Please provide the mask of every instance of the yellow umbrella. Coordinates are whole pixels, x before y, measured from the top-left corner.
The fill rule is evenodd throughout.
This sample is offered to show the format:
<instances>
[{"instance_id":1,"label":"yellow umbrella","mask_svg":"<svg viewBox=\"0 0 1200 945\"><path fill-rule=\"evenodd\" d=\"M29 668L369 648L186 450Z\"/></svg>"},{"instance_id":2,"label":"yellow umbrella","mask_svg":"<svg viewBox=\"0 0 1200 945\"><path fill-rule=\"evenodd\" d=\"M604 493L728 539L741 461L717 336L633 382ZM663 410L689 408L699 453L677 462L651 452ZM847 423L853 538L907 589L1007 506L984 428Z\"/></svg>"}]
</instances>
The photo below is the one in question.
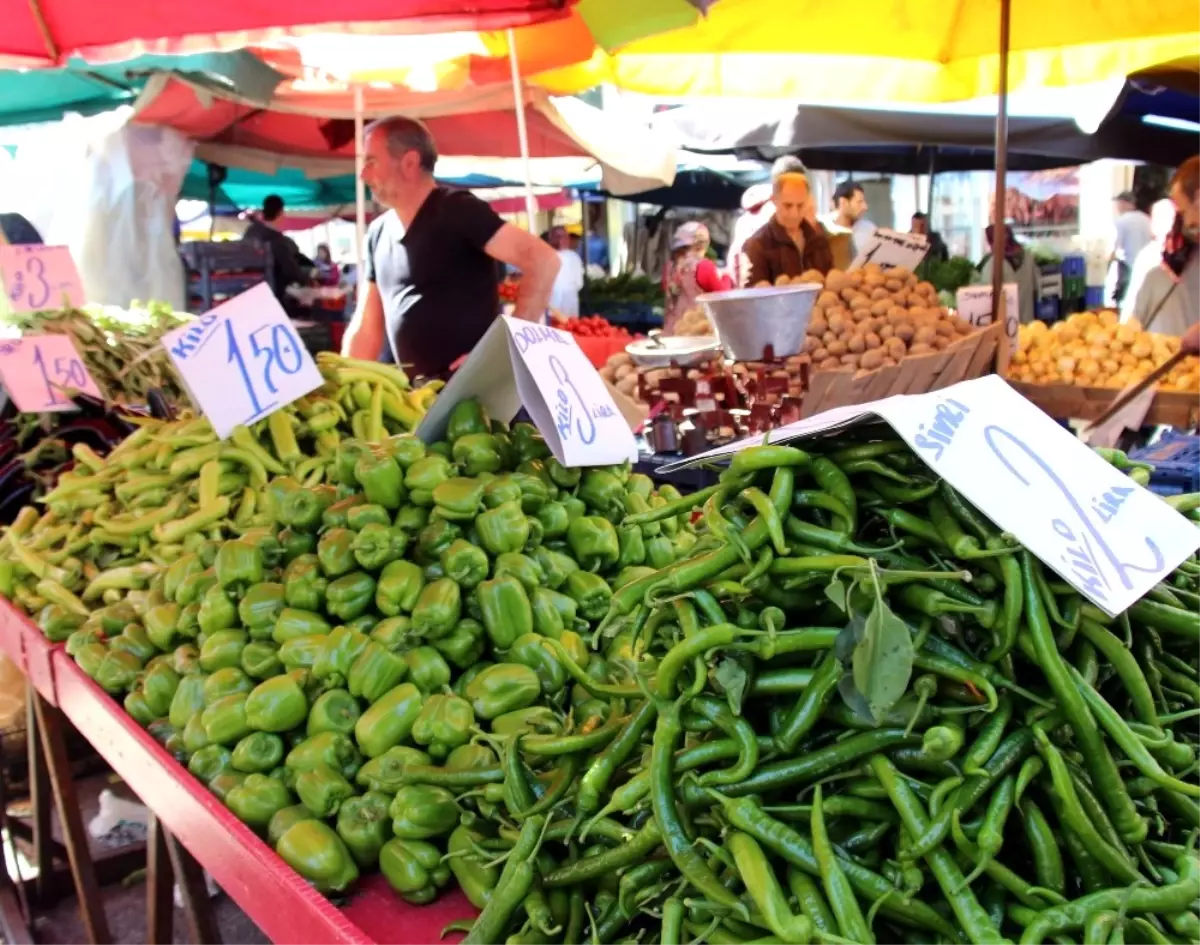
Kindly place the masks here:
<instances>
[{"instance_id":1,"label":"yellow umbrella","mask_svg":"<svg viewBox=\"0 0 1200 945\"><path fill-rule=\"evenodd\" d=\"M865 0L841 5L822 0L718 0L697 24L629 43L613 54L598 49L587 63L539 73L532 80L559 94L573 94L602 83L665 98L700 96L772 97L851 104L952 102L999 94L1001 0ZM1126 0L1011 0L1009 89L1083 84L1119 77L1179 57L1194 56L1200 44L1200 20L1194 0L1137 3Z\"/></svg>"}]
</instances>

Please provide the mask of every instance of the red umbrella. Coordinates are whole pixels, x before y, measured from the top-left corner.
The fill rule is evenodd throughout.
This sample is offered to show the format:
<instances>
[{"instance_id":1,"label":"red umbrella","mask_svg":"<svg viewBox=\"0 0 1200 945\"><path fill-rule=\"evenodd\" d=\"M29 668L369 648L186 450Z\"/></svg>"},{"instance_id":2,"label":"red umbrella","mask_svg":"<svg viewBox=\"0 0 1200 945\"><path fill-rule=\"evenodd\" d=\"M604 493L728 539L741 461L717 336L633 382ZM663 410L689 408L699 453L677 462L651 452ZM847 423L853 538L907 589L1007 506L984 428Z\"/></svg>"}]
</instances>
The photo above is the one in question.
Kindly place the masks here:
<instances>
[{"instance_id":1,"label":"red umbrella","mask_svg":"<svg viewBox=\"0 0 1200 945\"><path fill-rule=\"evenodd\" d=\"M0 65L21 67L60 65L74 55L93 61L119 61L147 54L175 54L238 48L311 32L418 33L503 29L565 18L572 0L344 0L334 3L321 0L141 0L99 5L95 0L0 0Z\"/></svg>"}]
</instances>

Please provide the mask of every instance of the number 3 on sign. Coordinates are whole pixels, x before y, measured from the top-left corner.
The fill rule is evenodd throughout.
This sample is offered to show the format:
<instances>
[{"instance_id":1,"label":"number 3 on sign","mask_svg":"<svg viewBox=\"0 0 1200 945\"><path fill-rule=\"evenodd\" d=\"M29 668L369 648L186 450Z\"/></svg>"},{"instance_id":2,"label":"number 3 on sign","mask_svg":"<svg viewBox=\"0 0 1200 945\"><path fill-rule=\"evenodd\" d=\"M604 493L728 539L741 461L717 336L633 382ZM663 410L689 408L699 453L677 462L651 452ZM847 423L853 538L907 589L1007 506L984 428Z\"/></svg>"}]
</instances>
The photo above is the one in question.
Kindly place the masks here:
<instances>
[{"instance_id":1,"label":"number 3 on sign","mask_svg":"<svg viewBox=\"0 0 1200 945\"><path fill-rule=\"evenodd\" d=\"M300 345L295 333L289 325L278 324L262 326L248 334L254 371L248 367L236 334L233 320L225 322L229 363L236 363L254 413L245 422L250 423L277 405L277 400L263 406L256 389L255 378L259 379L262 385L270 395L278 395L279 389L272 376L272 370L275 366L285 375L295 375L303 365ZM264 343L259 337L269 330L270 343ZM265 363L260 364L258 358L266 356Z\"/></svg>"}]
</instances>

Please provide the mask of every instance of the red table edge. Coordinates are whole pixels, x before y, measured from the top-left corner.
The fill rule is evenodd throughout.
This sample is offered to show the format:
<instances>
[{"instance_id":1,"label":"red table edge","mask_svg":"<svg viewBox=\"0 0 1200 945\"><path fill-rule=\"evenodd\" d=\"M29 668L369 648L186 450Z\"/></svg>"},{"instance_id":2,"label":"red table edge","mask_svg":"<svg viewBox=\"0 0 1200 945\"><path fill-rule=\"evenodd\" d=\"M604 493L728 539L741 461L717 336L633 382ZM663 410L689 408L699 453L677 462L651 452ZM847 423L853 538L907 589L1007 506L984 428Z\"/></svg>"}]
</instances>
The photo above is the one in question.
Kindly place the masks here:
<instances>
[{"instance_id":1,"label":"red table edge","mask_svg":"<svg viewBox=\"0 0 1200 945\"><path fill-rule=\"evenodd\" d=\"M28 681L49 704L58 706L52 654L63 646L49 642L39 628L34 624L16 607L8 601L0 598L0 648L17 665Z\"/></svg>"}]
</instances>

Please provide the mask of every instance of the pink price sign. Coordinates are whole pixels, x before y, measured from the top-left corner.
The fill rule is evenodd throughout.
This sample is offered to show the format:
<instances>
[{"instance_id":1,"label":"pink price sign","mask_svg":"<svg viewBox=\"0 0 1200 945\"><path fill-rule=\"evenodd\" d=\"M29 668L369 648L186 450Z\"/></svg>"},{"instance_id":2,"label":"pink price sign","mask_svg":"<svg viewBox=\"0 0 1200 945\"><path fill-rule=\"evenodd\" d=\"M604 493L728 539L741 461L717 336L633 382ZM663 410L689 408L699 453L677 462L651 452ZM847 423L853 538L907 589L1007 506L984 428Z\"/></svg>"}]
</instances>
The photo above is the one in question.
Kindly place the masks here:
<instances>
[{"instance_id":1,"label":"pink price sign","mask_svg":"<svg viewBox=\"0 0 1200 945\"><path fill-rule=\"evenodd\" d=\"M19 410L24 413L54 412L75 409L66 392L71 388L101 399L102 395L87 370L71 338L66 335L33 335L14 340L0 341L0 380Z\"/></svg>"},{"instance_id":2,"label":"pink price sign","mask_svg":"<svg viewBox=\"0 0 1200 945\"><path fill-rule=\"evenodd\" d=\"M86 301L80 276L68 249L64 246L28 245L0 245L0 280L3 284L9 309L16 312L34 312L82 306Z\"/></svg>"}]
</instances>

